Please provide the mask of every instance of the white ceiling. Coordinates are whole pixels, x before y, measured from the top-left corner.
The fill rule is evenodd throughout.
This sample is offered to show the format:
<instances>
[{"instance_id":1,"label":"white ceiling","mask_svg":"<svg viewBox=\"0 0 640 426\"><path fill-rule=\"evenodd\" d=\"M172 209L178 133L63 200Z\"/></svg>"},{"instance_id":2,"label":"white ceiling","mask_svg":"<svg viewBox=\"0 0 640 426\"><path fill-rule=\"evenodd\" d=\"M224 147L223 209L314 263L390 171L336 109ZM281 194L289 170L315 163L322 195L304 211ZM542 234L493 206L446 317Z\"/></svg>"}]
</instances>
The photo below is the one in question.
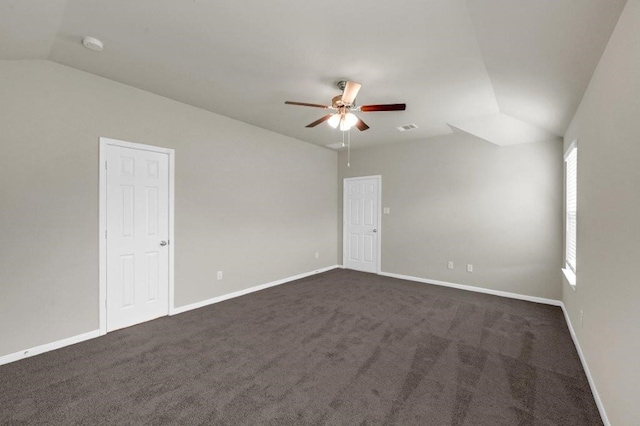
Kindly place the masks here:
<instances>
[{"instance_id":1,"label":"white ceiling","mask_svg":"<svg viewBox=\"0 0 640 426\"><path fill-rule=\"evenodd\" d=\"M47 59L321 146L341 141L341 133L325 124L309 129L304 126L327 113L320 109L284 105L285 100L327 104L339 92L334 82L344 78L362 83L357 104L407 103L406 112L374 112L358 114L372 128L364 132L351 131L353 146L360 146L426 138L452 132L450 124L469 132L487 117L484 129L514 118L535 131L531 134L563 134L576 109L624 5L627 0L404 0L392 2L352 1L251 0L1 0L0 5L0 60L25 59ZM103 41L106 47L101 54L84 49L80 39L87 34ZM420 128L400 134L394 127L414 123Z\"/></svg>"}]
</instances>

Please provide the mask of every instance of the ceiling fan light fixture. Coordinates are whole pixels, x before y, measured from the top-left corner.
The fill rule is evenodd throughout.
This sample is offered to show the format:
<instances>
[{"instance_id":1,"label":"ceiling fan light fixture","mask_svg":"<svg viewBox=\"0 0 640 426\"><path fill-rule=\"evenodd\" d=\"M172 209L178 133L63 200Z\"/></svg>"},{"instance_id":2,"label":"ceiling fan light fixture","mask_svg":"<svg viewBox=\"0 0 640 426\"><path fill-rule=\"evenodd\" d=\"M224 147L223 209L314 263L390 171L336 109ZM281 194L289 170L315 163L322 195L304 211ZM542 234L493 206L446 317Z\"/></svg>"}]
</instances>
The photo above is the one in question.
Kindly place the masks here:
<instances>
[{"instance_id":1,"label":"ceiling fan light fixture","mask_svg":"<svg viewBox=\"0 0 640 426\"><path fill-rule=\"evenodd\" d=\"M343 117L340 122L340 124L339 129L342 131L349 131L352 126L348 124L348 123L344 117Z\"/></svg>"},{"instance_id":2,"label":"ceiling fan light fixture","mask_svg":"<svg viewBox=\"0 0 640 426\"><path fill-rule=\"evenodd\" d=\"M339 113L335 113L327 121L330 126L334 128L337 128L341 121L341 118Z\"/></svg>"},{"instance_id":3,"label":"ceiling fan light fixture","mask_svg":"<svg viewBox=\"0 0 640 426\"><path fill-rule=\"evenodd\" d=\"M344 121L349 128L355 125L358 121L358 120L357 116L350 112L347 112L344 117Z\"/></svg>"}]
</instances>

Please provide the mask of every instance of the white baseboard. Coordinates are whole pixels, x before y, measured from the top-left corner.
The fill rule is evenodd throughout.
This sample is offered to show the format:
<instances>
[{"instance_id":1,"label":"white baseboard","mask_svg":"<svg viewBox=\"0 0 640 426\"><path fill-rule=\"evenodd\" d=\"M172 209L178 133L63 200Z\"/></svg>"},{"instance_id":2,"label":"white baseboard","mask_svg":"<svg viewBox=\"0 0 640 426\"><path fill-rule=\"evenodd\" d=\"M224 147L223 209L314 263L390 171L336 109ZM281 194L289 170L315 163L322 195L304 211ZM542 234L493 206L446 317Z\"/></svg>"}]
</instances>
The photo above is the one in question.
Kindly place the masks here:
<instances>
[{"instance_id":1,"label":"white baseboard","mask_svg":"<svg viewBox=\"0 0 640 426\"><path fill-rule=\"evenodd\" d=\"M380 272L380 275L401 279L448 287L510 298L557 306L561 307L575 347L577 351L594 397L597 406L605 426L611 426L603 404L596 387L592 376L576 335L567 311L562 301L518 294L459 284L410 276L392 273Z\"/></svg>"},{"instance_id":2,"label":"white baseboard","mask_svg":"<svg viewBox=\"0 0 640 426\"><path fill-rule=\"evenodd\" d=\"M100 336L100 330L93 331L66 338L53 342L26 349L0 357L0 365L6 364L74 344ZM170 310L170 315L173 315L236 297L299 279L331 270L340 267L337 265L323 268L311 272L305 273L253 287L200 302L177 308Z\"/></svg>"},{"instance_id":3,"label":"white baseboard","mask_svg":"<svg viewBox=\"0 0 640 426\"><path fill-rule=\"evenodd\" d=\"M562 301L518 294L447 282L416 277L392 273L380 272L379 275L395 278L482 293L557 306L561 307L572 338L591 388L597 406L605 426L610 426L606 412L576 335L567 311ZM310 272L274 281L188 305L171 309L169 315L174 315L230 299L306 277L338 268L344 268L344 265L334 265ZM100 336L100 329L23 350L0 357L0 366L46 352L98 337Z\"/></svg>"},{"instance_id":4,"label":"white baseboard","mask_svg":"<svg viewBox=\"0 0 640 426\"><path fill-rule=\"evenodd\" d=\"M569 329L572 339L577 351L594 397L597 406L605 426L610 426L610 424L603 404L590 371L587 363L576 335L569 316L565 306L561 304L565 319Z\"/></svg>"},{"instance_id":5,"label":"white baseboard","mask_svg":"<svg viewBox=\"0 0 640 426\"><path fill-rule=\"evenodd\" d=\"M234 292L180 307L171 309L169 315L174 315L227 300L272 287L320 273L335 269L341 267L338 265L334 265L310 272L304 273L252 287Z\"/></svg>"},{"instance_id":6,"label":"white baseboard","mask_svg":"<svg viewBox=\"0 0 640 426\"><path fill-rule=\"evenodd\" d=\"M562 302L559 300L543 298L513 293L460 284L436 280L422 278L398 274L392 273L380 272L380 275L395 278L407 280L448 287L475 292L489 294L504 297L557 306L562 306Z\"/></svg>"},{"instance_id":7,"label":"white baseboard","mask_svg":"<svg viewBox=\"0 0 640 426\"><path fill-rule=\"evenodd\" d=\"M70 337L46 344L41 345L20 351L0 357L0 365L6 364L46 352L54 350L71 345L97 337L100 335L99 330L95 330L93 331Z\"/></svg>"}]
</instances>

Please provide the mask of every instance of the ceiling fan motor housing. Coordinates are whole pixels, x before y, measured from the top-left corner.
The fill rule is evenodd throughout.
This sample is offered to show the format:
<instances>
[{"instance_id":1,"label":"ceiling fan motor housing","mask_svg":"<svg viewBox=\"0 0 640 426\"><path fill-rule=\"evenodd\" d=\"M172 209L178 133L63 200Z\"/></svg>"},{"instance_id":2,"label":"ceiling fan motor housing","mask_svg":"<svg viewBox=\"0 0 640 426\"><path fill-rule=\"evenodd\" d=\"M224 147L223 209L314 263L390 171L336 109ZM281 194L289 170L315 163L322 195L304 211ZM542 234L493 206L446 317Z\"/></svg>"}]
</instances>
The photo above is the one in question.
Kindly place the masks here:
<instances>
[{"instance_id":1,"label":"ceiling fan motor housing","mask_svg":"<svg viewBox=\"0 0 640 426\"><path fill-rule=\"evenodd\" d=\"M348 106L344 104L342 100L342 95L338 95L332 98L332 104L333 108L339 109L340 108L346 107ZM352 105L349 106L353 106L353 103Z\"/></svg>"}]
</instances>

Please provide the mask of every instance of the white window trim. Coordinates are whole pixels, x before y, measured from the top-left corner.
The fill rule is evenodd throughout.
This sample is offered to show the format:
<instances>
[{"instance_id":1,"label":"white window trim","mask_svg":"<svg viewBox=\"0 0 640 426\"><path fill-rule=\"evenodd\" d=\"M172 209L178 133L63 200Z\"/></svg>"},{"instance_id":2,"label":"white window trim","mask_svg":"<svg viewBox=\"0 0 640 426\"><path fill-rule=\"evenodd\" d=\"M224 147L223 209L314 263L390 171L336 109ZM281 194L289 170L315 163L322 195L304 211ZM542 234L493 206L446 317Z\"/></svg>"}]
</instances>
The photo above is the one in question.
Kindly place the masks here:
<instances>
[{"instance_id":1,"label":"white window trim","mask_svg":"<svg viewBox=\"0 0 640 426\"><path fill-rule=\"evenodd\" d=\"M566 279L574 291L576 290L576 276L574 272L571 269L567 268L562 268L562 271Z\"/></svg>"},{"instance_id":2,"label":"white window trim","mask_svg":"<svg viewBox=\"0 0 640 426\"><path fill-rule=\"evenodd\" d=\"M564 263L565 267L562 270L563 274L573 290L576 291L576 285L577 281L576 272L569 265L567 261L567 211L566 213L567 204L566 200L567 196L567 186L566 188L567 180L567 170L565 165L565 170L564 174L565 180L564 202L565 215L565 228L564 239L565 243L564 258ZM572 153L575 148L577 151L577 140L574 140L569 146L565 152L564 157L565 164L568 158Z\"/></svg>"}]
</instances>

